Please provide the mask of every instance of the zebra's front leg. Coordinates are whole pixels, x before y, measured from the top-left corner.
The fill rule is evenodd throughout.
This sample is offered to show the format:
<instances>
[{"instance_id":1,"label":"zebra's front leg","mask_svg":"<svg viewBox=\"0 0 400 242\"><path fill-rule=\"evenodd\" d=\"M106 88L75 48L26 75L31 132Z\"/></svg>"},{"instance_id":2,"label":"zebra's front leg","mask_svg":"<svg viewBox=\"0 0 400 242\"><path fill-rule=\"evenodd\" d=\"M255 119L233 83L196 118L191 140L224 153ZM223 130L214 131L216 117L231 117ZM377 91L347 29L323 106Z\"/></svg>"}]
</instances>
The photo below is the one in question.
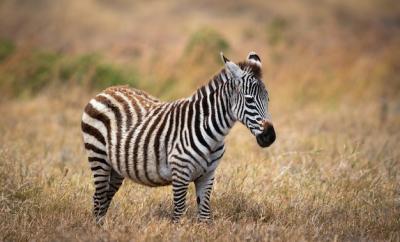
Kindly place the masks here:
<instances>
[{"instance_id":1,"label":"zebra's front leg","mask_svg":"<svg viewBox=\"0 0 400 242\"><path fill-rule=\"evenodd\" d=\"M211 218L210 199L214 180L214 176L215 170L224 154L225 148L223 141L211 154L210 161L208 165L210 170L195 180L196 193L197 197L198 211L198 217L200 221L209 221Z\"/></svg>"},{"instance_id":2,"label":"zebra's front leg","mask_svg":"<svg viewBox=\"0 0 400 242\"><path fill-rule=\"evenodd\" d=\"M189 183L189 182L184 181L177 179L173 179L172 183L173 191L174 208L173 213L173 221L176 222L178 221L185 211L186 207L186 196Z\"/></svg>"},{"instance_id":3,"label":"zebra's front leg","mask_svg":"<svg viewBox=\"0 0 400 242\"><path fill-rule=\"evenodd\" d=\"M214 170L212 170L195 180L196 194L197 198L198 210L198 219L201 221L209 221L211 218L210 200L214 179Z\"/></svg>"},{"instance_id":4,"label":"zebra's front leg","mask_svg":"<svg viewBox=\"0 0 400 242\"><path fill-rule=\"evenodd\" d=\"M186 207L186 195L190 180L190 175L186 172L187 170L181 166L179 169L173 163L172 168L172 179L173 199L173 203L174 207L173 214L173 222L177 222L185 211Z\"/></svg>"}]
</instances>

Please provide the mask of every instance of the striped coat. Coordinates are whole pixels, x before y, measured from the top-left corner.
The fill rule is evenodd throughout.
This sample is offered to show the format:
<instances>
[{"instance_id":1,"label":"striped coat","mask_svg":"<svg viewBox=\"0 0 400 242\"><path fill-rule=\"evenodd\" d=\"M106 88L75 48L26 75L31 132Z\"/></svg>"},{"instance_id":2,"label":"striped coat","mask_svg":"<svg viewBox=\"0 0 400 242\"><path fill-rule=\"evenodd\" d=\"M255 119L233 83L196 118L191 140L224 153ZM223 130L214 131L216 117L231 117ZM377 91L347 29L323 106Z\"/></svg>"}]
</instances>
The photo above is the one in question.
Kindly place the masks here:
<instances>
[{"instance_id":1,"label":"striped coat","mask_svg":"<svg viewBox=\"0 0 400 242\"><path fill-rule=\"evenodd\" d=\"M257 138L258 143L262 146L268 146L275 140L275 133L267 112L268 93L260 80L261 76L260 70L261 64L259 57L251 52L247 61L237 65L224 57L225 67L208 84L198 89L191 97L169 102L163 102L142 91L125 86L111 87L97 95L86 105L81 122L84 142L88 155L89 163L93 173L95 186L94 203L94 213L98 222L102 220L114 195L126 177L137 183L149 186L173 185L174 207L173 219L177 219L184 213L187 188L190 182L195 181L200 219L210 219L209 201L214 178L214 172L225 151L224 138L237 120L245 124ZM239 88L244 92L238 93Z\"/></svg>"}]
</instances>

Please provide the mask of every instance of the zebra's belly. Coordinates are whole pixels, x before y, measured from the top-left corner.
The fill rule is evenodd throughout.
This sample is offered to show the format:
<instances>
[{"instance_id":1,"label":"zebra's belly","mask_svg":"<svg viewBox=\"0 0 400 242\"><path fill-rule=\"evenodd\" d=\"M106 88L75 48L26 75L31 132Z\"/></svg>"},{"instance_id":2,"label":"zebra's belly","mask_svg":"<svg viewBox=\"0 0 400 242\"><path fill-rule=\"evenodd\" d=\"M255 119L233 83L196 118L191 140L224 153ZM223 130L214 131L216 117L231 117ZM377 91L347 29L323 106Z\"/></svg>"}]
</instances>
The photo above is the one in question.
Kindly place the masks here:
<instances>
[{"instance_id":1,"label":"zebra's belly","mask_svg":"<svg viewBox=\"0 0 400 242\"><path fill-rule=\"evenodd\" d=\"M129 155L127 160L122 161L127 165L121 165L121 159L119 168L115 167L114 169L119 170L121 175L137 183L149 186L162 186L171 184L172 178L172 173L170 168L165 157L159 153L156 155L154 150L150 149L143 149L143 148L137 151L137 155Z\"/></svg>"}]
</instances>

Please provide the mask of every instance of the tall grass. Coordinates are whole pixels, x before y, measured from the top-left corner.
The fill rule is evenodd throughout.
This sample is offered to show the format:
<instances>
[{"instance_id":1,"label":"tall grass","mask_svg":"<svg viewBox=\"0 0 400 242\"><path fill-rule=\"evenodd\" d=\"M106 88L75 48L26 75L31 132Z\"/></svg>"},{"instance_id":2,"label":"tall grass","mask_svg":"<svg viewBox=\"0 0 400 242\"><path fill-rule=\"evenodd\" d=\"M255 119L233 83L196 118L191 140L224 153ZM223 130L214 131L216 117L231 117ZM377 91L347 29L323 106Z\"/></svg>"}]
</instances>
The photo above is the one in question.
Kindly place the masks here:
<instances>
[{"instance_id":1,"label":"tall grass","mask_svg":"<svg viewBox=\"0 0 400 242\"><path fill-rule=\"evenodd\" d=\"M49 95L3 106L3 111L9 115L0 117L1 146L0 153L1 210L0 233L3 240L29 240L35 238L42 240L203 240L207 241L222 240L318 240L322 238L330 240L399 240L398 174L400 154L398 148L400 120L397 116L390 115L385 124L381 125L378 114L379 106L370 102L366 105L354 106L340 105L337 109L329 111L317 106L292 111L290 116L277 112L274 121L279 140L269 149L263 150L258 147L254 137L241 125L236 126L228 137L226 154L217 172L215 188L212 197L214 220L211 224L196 223L196 208L194 187L190 187L188 198L188 211L179 225L171 223L172 200L170 187L153 189L125 181L113 202L103 227L96 227L91 214L91 208L93 188L90 173L80 138L79 121L82 107L87 99L80 89L68 89L68 96L60 95L56 101ZM369 119L359 119L365 116Z\"/></svg>"}]
</instances>

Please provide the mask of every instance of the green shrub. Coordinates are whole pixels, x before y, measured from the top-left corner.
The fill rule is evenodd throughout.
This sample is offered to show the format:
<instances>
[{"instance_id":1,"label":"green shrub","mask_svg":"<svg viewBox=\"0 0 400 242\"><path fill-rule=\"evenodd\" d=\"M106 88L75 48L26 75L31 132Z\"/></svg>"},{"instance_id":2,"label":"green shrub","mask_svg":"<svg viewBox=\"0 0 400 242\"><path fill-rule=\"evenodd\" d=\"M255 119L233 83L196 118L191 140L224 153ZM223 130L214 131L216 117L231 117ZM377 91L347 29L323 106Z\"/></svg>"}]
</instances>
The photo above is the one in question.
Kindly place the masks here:
<instances>
[{"instance_id":1,"label":"green shrub","mask_svg":"<svg viewBox=\"0 0 400 242\"><path fill-rule=\"evenodd\" d=\"M105 64L100 64L96 66L94 74L91 79L90 82L91 86L93 87L102 89L110 86L119 85L129 85L134 86L137 82L137 76L135 73L131 72L125 72L111 65Z\"/></svg>"},{"instance_id":2,"label":"green shrub","mask_svg":"<svg viewBox=\"0 0 400 242\"><path fill-rule=\"evenodd\" d=\"M68 84L81 85L86 88L103 89L110 86L123 84L132 85L136 85L138 80L137 73L131 70L117 68L104 62L99 55L91 54L76 57L64 56L52 52L34 51L30 53L16 65L4 69L0 69L0 88L3 94L1 98L14 97L29 97L37 94L46 88Z\"/></svg>"},{"instance_id":3,"label":"green shrub","mask_svg":"<svg viewBox=\"0 0 400 242\"><path fill-rule=\"evenodd\" d=\"M10 80L14 95L20 96L24 96L38 93L40 91L55 79L56 75L55 69L60 57L59 55L53 53L43 52L35 52L27 58L22 61L18 66L14 67L15 69L11 70L9 74L12 74Z\"/></svg>"},{"instance_id":4,"label":"green shrub","mask_svg":"<svg viewBox=\"0 0 400 242\"><path fill-rule=\"evenodd\" d=\"M14 43L8 40L2 39L0 39L0 62L2 62L3 61L13 53L15 49L15 47Z\"/></svg>"},{"instance_id":5,"label":"green shrub","mask_svg":"<svg viewBox=\"0 0 400 242\"><path fill-rule=\"evenodd\" d=\"M188 44L186 46L185 51L186 55L193 57L196 62L203 62L206 58L205 56L210 55L207 53L218 53L221 51L226 51L230 48L229 44L222 35L213 29L208 27L203 27L197 31L192 34L189 38ZM219 56L215 54L212 54L218 58L215 59L219 60Z\"/></svg>"},{"instance_id":6,"label":"green shrub","mask_svg":"<svg viewBox=\"0 0 400 242\"><path fill-rule=\"evenodd\" d=\"M275 17L267 26L267 30L268 40L269 44L274 45L276 45L280 43L285 40L285 32L289 26L289 22L287 19L280 17Z\"/></svg>"},{"instance_id":7,"label":"green shrub","mask_svg":"<svg viewBox=\"0 0 400 242\"><path fill-rule=\"evenodd\" d=\"M99 55L95 54L89 54L73 58L69 58L63 61L60 66L59 73L59 77L60 81L65 82L82 84L87 85L91 88L99 89L103 89L115 85L135 85L137 82L137 76L136 72L125 69L118 68L112 65L108 64L103 61Z\"/></svg>"},{"instance_id":8,"label":"green shrub","mask_svg":"<svg viewBox=\"0 0 400 242\"><path fill-rule=\"evenodd\" d=\"M87 54L77 57L65 58L60 65L59 74L59 79L63 82L74 82L80 84L84 83L89 76L91 71L95 69L99 62L100 56L96 54Z\"/></svg>"}]
</instances>

